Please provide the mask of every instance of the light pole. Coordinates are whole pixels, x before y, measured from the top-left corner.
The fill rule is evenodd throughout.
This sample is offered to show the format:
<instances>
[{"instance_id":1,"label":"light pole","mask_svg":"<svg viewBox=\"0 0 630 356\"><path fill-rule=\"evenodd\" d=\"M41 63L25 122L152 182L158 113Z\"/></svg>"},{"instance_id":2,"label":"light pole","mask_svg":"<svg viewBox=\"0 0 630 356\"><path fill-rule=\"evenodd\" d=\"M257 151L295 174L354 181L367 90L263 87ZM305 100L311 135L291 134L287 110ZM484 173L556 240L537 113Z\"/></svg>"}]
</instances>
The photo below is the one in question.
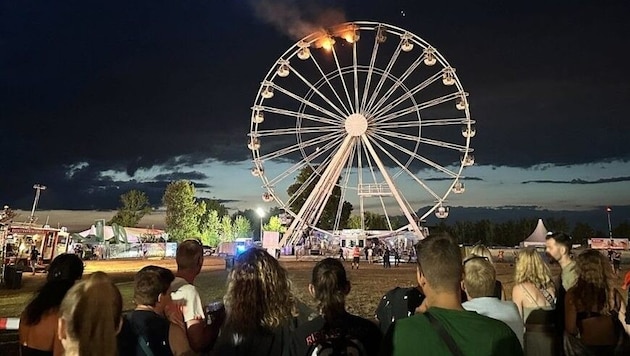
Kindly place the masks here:
<instances>
[{"instance_id":1,"label":"light pole","mask_svg":"<svg viewBox=\"0 0 630 356\"><path fill-rule=\"evenodd\" d=\"M613 236L611 224L611 213L612 209L609 207L606 208L608 221L609 237L612 244Z\"/></svg>"},{"instance_id":2,"label":"light pole","mask_svg":"<svg viewBox=\"0 0 630 356\"><path fill-rule=\"evenodd\" d=\"M257 215L260 217L260 240L262 243L263 235L263 218L265 217L265 213L263 209L259 207L256 210Z\"/></svg>"},{"instance_id":3,"label":"light pole","mask_svg":"<svg viewBox=\"0 0 630 356\"><path fill-rule=\"evenodd\" d=\"M36 184L32 186L36 191L31 213L29 220L30 224L34 222L34 213L42 190L44 190L48 187L40 184Z\"/></svg>"}]
</instances>

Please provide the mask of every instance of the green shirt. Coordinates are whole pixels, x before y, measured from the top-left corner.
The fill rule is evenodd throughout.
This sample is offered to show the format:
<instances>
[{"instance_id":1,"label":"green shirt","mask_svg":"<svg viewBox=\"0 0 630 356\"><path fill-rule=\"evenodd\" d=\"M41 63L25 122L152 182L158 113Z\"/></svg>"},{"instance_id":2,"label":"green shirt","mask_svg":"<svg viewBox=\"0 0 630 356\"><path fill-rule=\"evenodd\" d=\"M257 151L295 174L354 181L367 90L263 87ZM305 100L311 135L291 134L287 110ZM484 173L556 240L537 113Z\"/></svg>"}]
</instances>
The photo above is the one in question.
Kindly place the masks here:
<instances>
[{"instance_id":1,"label":"green shirt","mask_svg":"<svg viewBox=\"0 0 630 356\"><path fill-rule=\"evenodd\" d=\"M442 325L455 342L464 355L471 356L507 355L512 356L524 355L519 340L512 330L503 322L469 311L454 310L432 307L428 310ZM450 355L448 347L431 325L425 315L417 314L408 318L397 320L390 329L385 337L382 355Z\"/></svg>"},{"instance_id":2,"label":"green shirt","mask_svg":"<svg viewBox=\"0 0 630 356\"><path fill-rule=\"evenodd\" d=\"M562 269L561 276L562 284L566 292L575 285L578 277L576 269L576 261L572 261Z\"/></svg>"}]
</instances>

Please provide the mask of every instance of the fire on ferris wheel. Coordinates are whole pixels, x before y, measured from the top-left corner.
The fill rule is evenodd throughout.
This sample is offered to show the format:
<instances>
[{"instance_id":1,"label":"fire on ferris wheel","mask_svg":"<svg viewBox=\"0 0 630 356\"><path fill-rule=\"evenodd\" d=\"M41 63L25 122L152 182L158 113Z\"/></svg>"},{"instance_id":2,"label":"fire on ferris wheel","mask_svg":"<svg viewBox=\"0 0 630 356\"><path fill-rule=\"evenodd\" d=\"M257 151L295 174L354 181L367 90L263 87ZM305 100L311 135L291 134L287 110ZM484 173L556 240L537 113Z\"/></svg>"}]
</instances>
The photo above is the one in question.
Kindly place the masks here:
<instances>
[{"instance_id":1,"label":"fire on ferris wheel","mask_svg":"<svg viewBox=\"0 0 630 356\"><path fill-rule=\"evenodd\" d=\"M390 234L410 230L423 239L420 222L434 212L438 218L447 218L449 211L446 200L450 193L460 194L464 192L462 169L475 163L470 144L476 132L469 110L468 94L464 89L455 71L438 50L420 37L399 27L377 22L350 22L310 34L293 45L276 60L261 83L252 108L248 146L253 156L252 174L262 180L264 202L277 202L292 219L281 245L294 244L310 229L321 230L318 223L334 190L341 191L332 232L339 231L344 200L359 208L361 227L365 229L365 215L368 210L385 216ZM313 172L298 190L289 195L286 189L305 168ZM391 217L405 216L406 223L403 227L393 226Z\"/></svg>"}]
</instances>

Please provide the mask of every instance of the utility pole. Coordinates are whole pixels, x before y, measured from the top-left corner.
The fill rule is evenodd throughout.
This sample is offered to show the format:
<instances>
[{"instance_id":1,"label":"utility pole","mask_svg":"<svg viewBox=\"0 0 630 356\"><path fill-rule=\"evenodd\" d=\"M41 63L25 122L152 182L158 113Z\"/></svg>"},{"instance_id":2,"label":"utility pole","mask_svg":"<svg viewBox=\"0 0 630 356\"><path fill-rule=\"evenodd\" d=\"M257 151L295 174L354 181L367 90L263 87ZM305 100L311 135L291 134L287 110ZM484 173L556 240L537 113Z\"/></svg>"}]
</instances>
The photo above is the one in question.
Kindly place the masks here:
<instances>
[{"instance_id":1,"label":"utility pole","mask_svg":"<svg viewBox=\"0 0 630 356\"><path fill-rule=\"evenodd\" d=\"M43 185L39 184L34 184L33 187L36 191L31 213L29 220L30 223L33 223L35 219L34 215L40 196L42 190L46 190L47 187Z\"/></svg>"}]
</instances>

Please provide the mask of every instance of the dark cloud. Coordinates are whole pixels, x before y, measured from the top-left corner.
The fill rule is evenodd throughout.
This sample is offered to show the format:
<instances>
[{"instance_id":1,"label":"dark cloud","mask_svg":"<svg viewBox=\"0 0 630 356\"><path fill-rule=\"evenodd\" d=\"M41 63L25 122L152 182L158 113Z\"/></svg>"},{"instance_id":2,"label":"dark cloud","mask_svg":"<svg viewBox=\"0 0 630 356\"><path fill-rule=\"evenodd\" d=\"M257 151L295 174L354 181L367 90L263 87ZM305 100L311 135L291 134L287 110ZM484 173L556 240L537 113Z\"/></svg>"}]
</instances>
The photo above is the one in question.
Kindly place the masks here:
<instances>
[{"instance_id":1,"label":"dark cloud","mask_svg":"<svg viewBox=\"0 0 630 356\"><path fill-rule=\"evenodd\" d=\"M155 181L166 181L187 180L193 181L196 180L203 180L209 177L204 173L191 171L192 172L176 172L165 174L161 174L154 177Z\"/></svg>"},{"instance_id":2,"label":"dark cloud","mask_svg":"<svg viewBox=\"0 0 630 356\"><path fill-rule=\"evenodd\" d=\"M520 182L523 184L530 184L534 183L543 184L566 184L587 185L598 184L613 183L630 181L630 176L628 177L622 177L606 178L594 180L573 179L571 180L533 180Z\"/></svg>"},{"instance_id":3,"label":"dark cloud","mask_svg":"<svg viewBox=\"0 0 630 356\"><path fill-rule=\"evenodd\" d=\"M40 182L49 185L41 204L53 208L118 206L118 195L126 189L150 190L151 202L159 202L166 181L147 183L134 180L137 171L158 165L172 168L203 163L210 159L230 163L252 158L246 146L252 103L261 81L277 59L295 40L261 20L247 1L156 2L116 0L98 3L75 0L60 2L36 1L3 3L0 13L0 31L3 35L0 59L0 105L2 109L1 170L0 198L11 204L28 209L32 200L32 183ZM432 43L454 67L470 97L472 117L477 121L477 136L472 140L478 164L525 167L541 164L566 165L617 159L630 160L630 121L625 120L630 76L626 64L629 48L620 44L630 31L629 2L580 4L570 1L522 3L507 2L485 6L470 2L350 1L341 6L335 1L289 0L270 3L294 5L309 23L318 25L322 9L334 8L351 20L374 19L406 28ZM88 161L89 167L75 173L71 180L66 177L68 165ZM108 170L127 173L128 179L116 182L99 174Z\"/></svg>"},{"instance_id":4,"label":"dark cloud","mask_svg":"<svg viewBox=\"0 0 630 356\"><path fill-rule=\"evenodd\" d=\"M452 181L453 179L454 178L442 177L439 177L435 178L425 178L422 180L427 181ZM462 181L483 181L483 179L479 177L464 177L459 179Z\"/></svg>"}]
</instances>

